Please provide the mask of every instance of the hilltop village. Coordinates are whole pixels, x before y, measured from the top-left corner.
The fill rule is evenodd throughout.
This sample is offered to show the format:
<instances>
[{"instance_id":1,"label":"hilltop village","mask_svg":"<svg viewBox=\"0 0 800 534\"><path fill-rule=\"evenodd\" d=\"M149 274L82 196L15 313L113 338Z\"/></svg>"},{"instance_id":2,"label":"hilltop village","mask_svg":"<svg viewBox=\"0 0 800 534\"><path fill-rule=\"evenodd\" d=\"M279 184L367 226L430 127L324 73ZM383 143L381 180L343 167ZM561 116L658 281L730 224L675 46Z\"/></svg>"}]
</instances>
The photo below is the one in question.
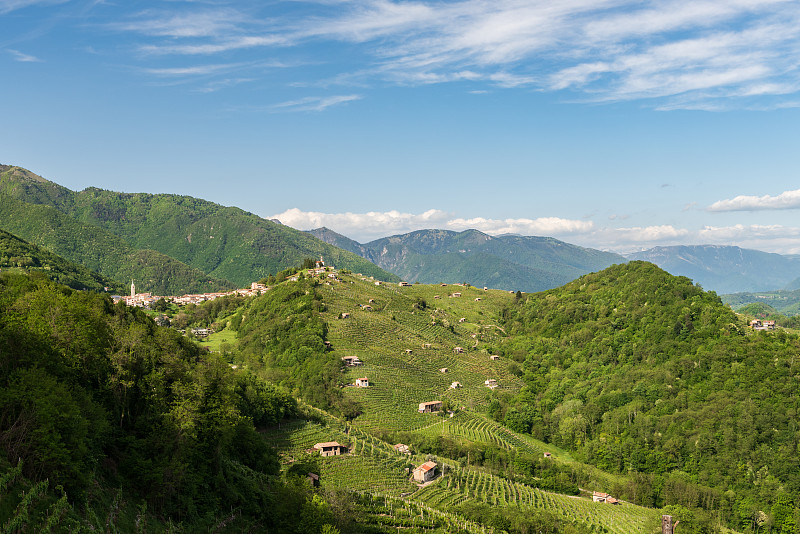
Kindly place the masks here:
<instances>
[{"instance_id":1,"label":"hilltop village","mask_svg":"<svg viewBox=\"0 0 800 534\"><path fill-rule=\"evenodd\" d=\"M162 299L180 306L191 304L198 304L227 296L251 297L257 296L270 289L266 284L259 282L253 282L249 288L236 289L228 291L193 294L185 294L180 296L168 295L154 295L150 293L137 293L134 281L131 281L130 296L113 295L112 300L116 303L122 300L126 305L147 308L151 308L153 304ZM330 266L325 266L325 261L321 258L315 263L315 267L306 272L306 276L327 276L332 279L337 279L336 270ZM287 278L291 281L298 281L298 275Z\"/></svg>"}]
</instances>

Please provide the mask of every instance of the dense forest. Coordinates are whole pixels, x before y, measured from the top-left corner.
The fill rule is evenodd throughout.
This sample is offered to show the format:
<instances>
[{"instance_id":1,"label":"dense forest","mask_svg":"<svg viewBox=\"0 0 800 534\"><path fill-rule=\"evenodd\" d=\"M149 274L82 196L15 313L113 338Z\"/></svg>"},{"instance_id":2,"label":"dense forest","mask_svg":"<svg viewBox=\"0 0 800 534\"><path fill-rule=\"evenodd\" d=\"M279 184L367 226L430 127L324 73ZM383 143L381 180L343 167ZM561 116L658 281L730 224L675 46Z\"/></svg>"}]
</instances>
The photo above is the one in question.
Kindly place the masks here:
<instances>
[{"instance_id":1,"label":"dense forest","mask_svg":"<svg viewBox=\"0 0 800 534\"><path fill-rule=\"evenodd\" d=\"M7 232L0 230L0 270L18 270L24 272L39 272L52 280L76 289L117 292L125 290L123 285L113 280L98 274L78 264L73 263L42 248L31 244Z\"/></svg>"},{"instance_id":2,"label":"dense forest","mask_svg":"<svg viewBox=\"0 0 800 534\"><path fill-rule=\"evenodd\" d=\"M275 455L255 430L297 415L297 403L288 393L244 371L235 372L219 355L209 354L175 330L158 327L138 309L113 304L109 298L95 293L75 291L42 278L4 272L0 277L0 525L4 532L76 532L80 531L171 532L215 531L338 532L336 509L298 477L280 475Z\"/></svg>"},{"instance_id":3,"label":"dense forest","mask_svg":"<svg viewBox=\"0 0 800 534\"><path fill-rule=\"evenodd\" d=\"M78 222L50 206L24 202L0 193L0 228L100 274L123 283L135 279L140 290L162 295L181 294L185 292L202 292L236 288L231 282L210 277L201 271L154 250L137 249L121 238L93 225Z\"/></svg>"},{"instance_id":4,"label":"dense forest","mask_svg":"<svg viewBox=\"0 0 800 534\"><path fill-rule=\"evenodd\" d=\"M694 511L698 523L708 528L720 521L744 532L796 533L798 526L798 496L800 492L800 429L797 418L800 407L800 339L783 331L754 333L712 292L705 292L685 277L674 277L649 263L633 262L583 277L560 288L538 294L524 295L503 313L510 336L502 346L505 355L516 360L527 387L506 404L500 417L508 426L573 451L577 458L608 471L632 475L632 481L615 490L626 499L649 506L680 506Z\"/></svg>"}]
</instances>

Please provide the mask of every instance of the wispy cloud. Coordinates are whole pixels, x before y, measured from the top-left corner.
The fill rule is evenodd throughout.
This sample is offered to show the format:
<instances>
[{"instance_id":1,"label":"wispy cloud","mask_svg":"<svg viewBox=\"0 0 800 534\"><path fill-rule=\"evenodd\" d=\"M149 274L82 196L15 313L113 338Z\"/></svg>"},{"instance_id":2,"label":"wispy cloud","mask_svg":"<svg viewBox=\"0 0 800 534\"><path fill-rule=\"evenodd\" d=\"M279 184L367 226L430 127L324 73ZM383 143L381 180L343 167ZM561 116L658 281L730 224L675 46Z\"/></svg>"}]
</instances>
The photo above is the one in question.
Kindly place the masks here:
<instances>
[{"instance_id":1,"label":"wispy cloud","mask_svg":"<svg viewBox=\"0 0 800 534\"><path fill-rule=\"evenodd\" d=\"M324 97L307 97L296 100L288 101L273 105L270 109L274 112L297 112L322 111L330 107L349 102L362 99L363 95L353 94L351 95L339 95Z\"/></svg>"},{"instance_id":2,"label":"wispy cloud","mask_svg":"<svg viewBox=\"0 0 800 534\"><path fill-rule=\"evenodd\" d=\"M158 68L153 68L145 69L146 72L157 76L170 77L207 75L227 71L240 65L241 64L212 64L210 65L201 65L186 67Z\"/></svg>"},{"instance_id":3,"label":"wispy cloud","mask_svg":"<svg viewBox=\"0 0 800 534\"><path fill-rule=\"evenodd\" d=\"M8 49L7 51L13 56L16 61L23 62L42 62L42 60L32 55L26 54L16 50Z\"/></svg>"},{"instance_id":4,"label":"wispy cloud","mask_svg":"<svg viewBox=\"0 0 800 534\"><path fill-rule=\"evenodd\" d=\"M137 49L147 55L210 55L262 49L344 44L359 52L359 64L351 63L349 54L340 55L324 74L339 81L371 79L406 84L452 83L465 80L503 88L526 86L549 91L564 91L595 102L650 99L658 109L720 109L764 105L761 99L771 97L770 108L795 100L800 88L800 74L795 59L800 49L800 4L792 0L564 0L557 2L522 2L518 0L403 1L395 0L351 0L338 2L320 1L303 10L290 1L282 12L270 11L266 17L251 5L241 9L231 2L223 8L184 4L181 10L144 11L110 28L139 34L148 40Z\"/></svg>"},{"instance_id":5,"label":"wispy cloud","mask_svg":"<svg viewBox=\"0 0 800 534\"><path fill-rule=\"evenodd\" d=\"M747 196L743 195L737 196L731 199L720 200L710 205L706 210L714 212L737 211L775 210L790 209L796 209L800 208L800 189L783 192L775 196L766 195L762 196Z\"/></svg>"},{"instance_id":6,"label":"wispy cloud","mask_svg":"<svg viewBox=\"0 0 800 534\"><path fill-rule=\"evenodd\" d=\"M39 5L44 6L62 4L67 2L70 0L2 0L0 3L0 14L4 14L16 10Z\"/></svg>"}]
</instances>

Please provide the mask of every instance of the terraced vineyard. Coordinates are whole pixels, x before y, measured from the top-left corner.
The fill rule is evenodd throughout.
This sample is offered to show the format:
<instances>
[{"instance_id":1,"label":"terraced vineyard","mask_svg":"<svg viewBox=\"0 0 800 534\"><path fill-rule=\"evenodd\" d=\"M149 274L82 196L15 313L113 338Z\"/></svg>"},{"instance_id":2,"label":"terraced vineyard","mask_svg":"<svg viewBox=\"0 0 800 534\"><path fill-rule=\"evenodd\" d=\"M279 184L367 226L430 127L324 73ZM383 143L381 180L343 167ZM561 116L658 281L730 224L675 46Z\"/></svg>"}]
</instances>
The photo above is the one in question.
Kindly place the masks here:
<instances>
[{"instance_id":1,"label":"terraced vineyard","mask_svg":"<svg viewBox=\"0 0 800 534\"><path fill-rule=\"evenodd\" d=\"M504 332L496 326L498 310L515 296L503 291L487 291L461 286L426 286L398 287L355 276L341 274L341 280L320 284L331 359L357 355L364 365L343 369L344 382L353 383L360 377L368 377L369 387L345 387L344 394L359 403L363 413L350 423L308 405L303 408L315 422L301 421L265 433L288 466L317 442L336 441L349 446L349 455L319 458L322 487L341 488L382 500L382 506L404 511L399 515L387 513L395 527L444 528L443 533L453 526L471 533L473 527L447 511L458 505L472 502L519 509L543 509L567 521L577 520L599 531L620 534L646 533L656 524L660 512L625 503L621 506L593 503L590 499L547 492L447 458L434 458L445 470L431 483L420 488L413 481L407 467L425 462L431 457L401 454L373 433L399 430L429 437L444 436L475 444L486 444L538 458L547 451L555 462L575 463L565 452L525 435L519 435L487 417L483 411L494 396L517 391L523 384L513 373L514 363L502 358L495 360L489 358ZM581 467L591 474L590 489L610 488L619 479L588 466ZM434 400L443 401L454 413L417 413L419 403ZM496 379L500 387L491 390L483 383L488 379ZM451 389L452 382L459 382L462 387Z\"/></svg>"},{"instance_id":2,"label":"terraced vineyard","mask_svg":"<svg viewBox=\"0 0 800 534\"><path fill-rule=\"evenodd\" d=\"M496 321L489 310L498 310L499 306L486 306L485 301L497 304L508 301L510 295L504 292L452 286L462 293L462 297L448 297L440 286L401 287L382 284L378 286L345 275L344 282L321 287L326 308L325 318L329 325L328 339L333 345L333 357L356 356L364 362L363 366L348 371L346 376L351 382L361 375L370 379L370 388L348 388L347 393L362 404L364 411L358 422L360 427L385 430L419 430L436 422L436 416L416 413L419 403L434 400L449 401L450 406L480 409L488 403L493 392L484 385L486 379L498 379L501 391L517 391L523 383L508 370L507 362L490 360L491 344L501 332L493 325ZM463 387L450 389L452 382L458 382ZM456 354L456 347L461 347L465 353ZM441 292L442 299L433 298ZM348 318L338 318L347 313ZM424 299L426 306L419 304Z\"/></svg>"},{"instance_id":3,"label":"terraced vineyard","mask_svg":"<svg viewBox=\"0 0 800 534\"><path fill-rule=\"evenodd\" d=\"M647 533L650 525L654 524L659 515L658 511L627 504L616 506L592 502L587 499L546 492L521 483L510 481L473 467L461 467L440 459L442 465L447 465L447 472L425 487L419 487L411 480L406 468L411 462L416 465L426 460L420 456L408 456L397 453L391 446L358 428L317 410L310 409L325 420L325 425L306 421L299 421L265 433L270 442L278 448L287 464L301 457L306 449L321 441L336 441L351 446L347 455L320 458L320 474L322 486L378 495L393 499L405 499L433 510L446 511L457 505L474 502L492 505L542 509L568 520L577 520L598 527L598 530L619 534ZM446 426L468 433L472 429L472 435L486 442L489 436L499 436L494 424L471 414L461 423L441 422ZM523 446L527 446L522 438L510 433Z\"/></svg>"}]
</instances>

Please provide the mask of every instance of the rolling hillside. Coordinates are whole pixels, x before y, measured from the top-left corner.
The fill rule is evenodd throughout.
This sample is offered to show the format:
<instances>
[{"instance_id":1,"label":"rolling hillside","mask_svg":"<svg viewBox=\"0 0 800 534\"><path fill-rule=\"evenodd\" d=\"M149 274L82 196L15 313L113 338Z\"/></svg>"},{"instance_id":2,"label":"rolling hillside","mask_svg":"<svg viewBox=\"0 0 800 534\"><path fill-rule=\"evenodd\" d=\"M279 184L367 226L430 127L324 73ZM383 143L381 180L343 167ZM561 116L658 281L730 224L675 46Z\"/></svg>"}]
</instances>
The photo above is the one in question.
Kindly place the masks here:
<instances>
[{"instance_id":1,"label":"rolling hillside","mask_svg":"<svg viewBox=\"0 0 800 534\"><path fill-rule=\"evenodd\" d=\"M576 246L552 238L514 235L491 236L475 230L456 232L444 230L424 230L379 239L362 245L326 228L309 231L319 238L360 255L406 280L421 283L466 282L476 286L533 292L557 287L584 274L602 269L616 263L622 263L626 260L619 255Z\"/></svg>"},{"instance_id":2,"label":"rolling hillside","mask_svg":"<svg viewBox=\"0 0 800 534\"><path fill-rule=\"evenodd\" d=\"M583 488L610 491L621 479L577 463L565 451L503 426L488 415L500 400L518 395L524 388L516 362L505 358L491 359L505 335L499 324L501 310L515 301L510 292L453 285L419 285L401 287L347 274L336 277L286 283L247 303L227 321L239 325L240 348L246 357L238 363L279 381L286 387L303 392L302 375L280 370L285 357L293 360L292 369L301 369L320 356L300 357L301 352L290 348L289 334L282 325L290 321L308 348L322 345L322 337L312 337L315 308L326 326L324 338L330 345L319 361L342 366L342 357L358 357L364 365L344 368L332 381L346 385L341 391L345 400L357 408L347 420L310 407L312 419L269 431L266 436L279 450L287 468L306 457L304 451L318 442L337 441L349 445L348 455L318 459L323 490L343 489L380 496L403 506L422 505L433 514L443 514L455 523L470 520L470 511L491 505L502 516L548 517L561 526L551 532L565 532L576 524L574 532L647 533L658 521L659 511L628 503L619 507L592 502L585 492L582 497L562 493L569 486L576 493L578 480ZM442 471L431 485L421 489L409 481L406 466L423 462L433 454ZM418 413L419 403L440 399L456 413ZM275 309L274 326L244 327L248 321L261 321L267 309ZM522 467L511 467L511 461L536 464L537 479ZM412 455L401 454L392 447L398 441L411 445ZM272 368L259 355L265 350L272 352ZM351 386L361 376L369 379L369 387ZM431 449L430 443L448 444L448 452ZM491 378L499 383L493 390L484 383ZM287 299L287 290L296 295L294 303ZM552 459L543 460L546 451ZM297 314L287 316L289 308Z\"/></svg>"}]
</instances>

